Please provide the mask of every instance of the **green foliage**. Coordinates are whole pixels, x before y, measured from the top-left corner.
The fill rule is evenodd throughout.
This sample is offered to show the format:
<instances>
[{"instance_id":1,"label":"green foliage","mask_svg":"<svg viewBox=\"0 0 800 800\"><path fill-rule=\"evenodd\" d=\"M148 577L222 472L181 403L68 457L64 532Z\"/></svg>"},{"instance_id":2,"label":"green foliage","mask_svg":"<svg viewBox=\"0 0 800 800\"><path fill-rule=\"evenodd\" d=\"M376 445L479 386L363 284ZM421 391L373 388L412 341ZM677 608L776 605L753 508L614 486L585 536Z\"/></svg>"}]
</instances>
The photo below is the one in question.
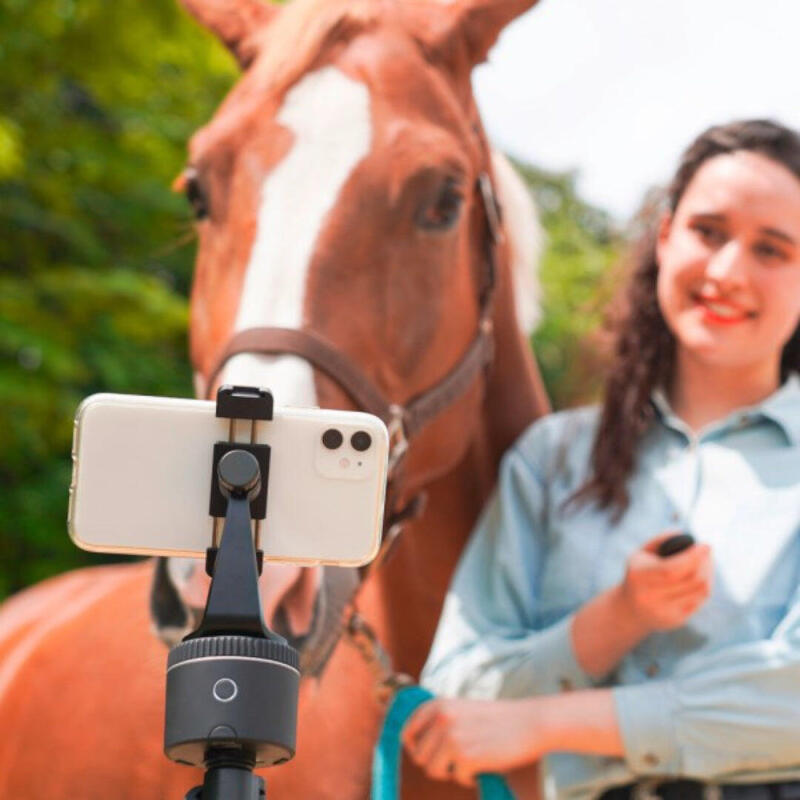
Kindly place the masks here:
<instances>
[{"instance_id":1,"label":"green foliage","mask_svg":"<svg viewBox=\"0 0 800 800\"><path fill-rule=\"evenodd\" d=\"M237 73L231 57L171 0L36 0L5 0L0 15L0 259L0 597L31 582L73 566L99 560L76 549L65 534L73 414L82 397L99 390L186 396L192 390L186 347L188 288L193 254L190 217L184 199L170 192L170 183L183 167L187 139L210 115Z\"/></svg>"},{"instance_id":2,"label":"green foliage","mask_svg":"<svg viewBox=\"0 0 800 800\"><path fill-rule=\"evenodd\" d=\"M170 183L183 164L186 141L194 129L205 121L236 74L230 57L170 0L149 1L145 6L134 0L36 0L7 0L0 17L0 65L4 78L0 86L0 178L0 227L11 234L0 237L0 268L29 276L55 263L70 263L98 268L123 267L166 276L184 292L189 280L191 258L187 250L176 245L189 228L184 200L169 191Z\"/></svg>"},{"instance_id":3,"label":"green foliage","mask_svg":"<svg viewBox=\"0 0 800 800\"><path fill-rule=\"evenodd\" d=\"M624 241L607 214L581 200L576 191L574 173L557 174L517 163L517 168L533 193L547 236L547 243L540 270L543 293L543 319L531 339L554 409L596 400L603 380L602 369L592 334L600 327L604 311L613 289L609 279L610 268L619 258Z\"/></svg>"}]
</instances>

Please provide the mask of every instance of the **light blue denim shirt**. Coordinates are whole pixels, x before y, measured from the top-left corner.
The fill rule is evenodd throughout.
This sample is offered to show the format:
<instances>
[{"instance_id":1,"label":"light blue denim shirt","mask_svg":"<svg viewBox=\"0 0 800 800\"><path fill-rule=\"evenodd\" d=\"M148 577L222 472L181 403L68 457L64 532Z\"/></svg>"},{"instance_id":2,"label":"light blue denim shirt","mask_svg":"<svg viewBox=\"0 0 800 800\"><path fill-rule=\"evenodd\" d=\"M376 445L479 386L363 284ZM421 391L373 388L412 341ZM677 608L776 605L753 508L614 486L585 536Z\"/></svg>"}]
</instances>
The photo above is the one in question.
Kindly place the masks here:
<instances>
[{"instance_id":1,"label":"light blue denim shirt","mask_svg":"<svg viewBox=\"0 0 800 800\"><path fill-rule=\"evenodd\" d=\"M658 416L640 445L637 467L629 485L631 504L619 522L593 505L565 509L564 502L585 481L599 414L595 407L553 414L530 427L503 458L497 490L482 515L454 576L422 681L441 696L521 697L601 685L612 685L625 751L624 759L555 754L546 759L548 794L560 800L597 797L605 788L650 776L686 776L702 780L755 782L800 779L800 381L795 375L761 405L741 410L695 434L671 412L663 396L654 396ZM627 557L658 533L679 528L711 546L715 572L712 596L683 628L647 637L604 681L593 681L578 667L569 630L576 609L623 579Z\"/></svg>"}]
</instances>

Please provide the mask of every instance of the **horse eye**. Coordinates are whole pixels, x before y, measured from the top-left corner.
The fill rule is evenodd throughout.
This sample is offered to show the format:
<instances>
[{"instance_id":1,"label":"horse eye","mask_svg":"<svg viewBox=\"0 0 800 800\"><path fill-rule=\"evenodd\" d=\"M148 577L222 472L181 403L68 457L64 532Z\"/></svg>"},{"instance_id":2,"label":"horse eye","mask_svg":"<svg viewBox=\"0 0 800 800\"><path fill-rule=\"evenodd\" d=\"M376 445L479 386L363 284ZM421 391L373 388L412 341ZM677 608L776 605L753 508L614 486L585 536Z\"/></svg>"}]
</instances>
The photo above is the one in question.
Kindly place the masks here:
<instances>
[{"instance_id":1,"label":"horse eye","mask_svg":"<svg viewBox=\"0 0 800 800\"><path fill-rule=\"evenodd\" d=\"M448 178L443 184L433 202L427 203L419 210L416 220L417 224L424 230L442 232L452 229L459 218L464 199L459 181L453 178Z\"/></svg>"},{"instance_id":2,"label":"horse eye","mask_svg":"<svg viewBox=\"0 0 800 800\"><path fill-rule=\"evenodd\" d=\"M200 180L198 171L192 167L188 167L184 172L183 176L184 180L184 191L188 201L194 211L194 215L197 220L202 220L209 216L210 210L207 196Z\"/></svg>"}]
</instances>

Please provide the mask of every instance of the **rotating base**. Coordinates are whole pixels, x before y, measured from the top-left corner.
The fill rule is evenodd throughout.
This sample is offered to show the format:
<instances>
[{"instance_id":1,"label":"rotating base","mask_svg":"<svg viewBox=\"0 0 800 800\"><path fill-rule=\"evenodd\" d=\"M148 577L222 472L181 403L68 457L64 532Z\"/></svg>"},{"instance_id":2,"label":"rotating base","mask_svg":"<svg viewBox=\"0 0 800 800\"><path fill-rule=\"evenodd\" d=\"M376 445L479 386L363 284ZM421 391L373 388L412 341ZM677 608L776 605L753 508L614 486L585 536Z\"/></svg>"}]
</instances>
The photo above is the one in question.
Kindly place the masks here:
<instances>
[{"instance_id":1,"label":"rotating base","mask_svg":"<svg viewBox=\"0 0 800 800\"><path fill-rule=\"evenodd\" d=\"M211 750L243 753L258 767L270 766L291 759L295 750L299 675L296 652L284 642L239 636L212 636L187 641L174 648L169 657L167 673L165 751L168 757L181 763L201 767L207 765L207 753Z\"/></svg>"}]
</instances>

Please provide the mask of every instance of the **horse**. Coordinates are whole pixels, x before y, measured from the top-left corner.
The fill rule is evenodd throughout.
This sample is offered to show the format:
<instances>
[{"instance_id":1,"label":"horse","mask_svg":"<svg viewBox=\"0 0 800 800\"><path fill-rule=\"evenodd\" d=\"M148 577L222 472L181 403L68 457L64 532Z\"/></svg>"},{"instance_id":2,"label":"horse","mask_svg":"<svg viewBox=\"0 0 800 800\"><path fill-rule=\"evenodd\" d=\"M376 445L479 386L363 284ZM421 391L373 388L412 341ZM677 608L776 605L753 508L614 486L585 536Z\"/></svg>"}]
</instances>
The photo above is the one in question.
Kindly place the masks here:
<instances>
[{"instance_id":1,"label":"horse","mask_svg":"<svg viewBox=\"0 0 800 800\"><path fill-rule=\"evenodd\" d=\"M336 581L355 572L265 565L262 587L266 619L299 647L307 669L301 688L296 757L268 774L269 797L355 800L368 795L370 755L385 711L375 674L383 650L391 661L390 675L418 676L429 647L452 570L493 484L501 454L529 423L549 408L527 337L530 310L514 302L530 299L534 213L524 188L508 164L489 149L472 94L469 73L485 56L506 24L533 5L535 0L299 0L280 6L253 0L181 0L190 13L222 39L244 69L209 124L191 137L188 166L177 182L196 212L199 243L191 297L190 346L198 396L206 397L222 382L270 387L278 404L354 408L376 403L393 433L388 540L394 545L344 598L356 612L344 628L329 613ZM166 651L151 630L154 624L167 637L181 634L202 602L207 584L195 562L170 561L152 562L85 569L53 578L10 599L0 612L0 714L6 733L0 746L0 794L21 798L177 798L200 779L198 772L168 762L161 751ZM470 797L452 784L434 783L408 765L403 780L408 797Z\"/></svg>"}]
</instances>

